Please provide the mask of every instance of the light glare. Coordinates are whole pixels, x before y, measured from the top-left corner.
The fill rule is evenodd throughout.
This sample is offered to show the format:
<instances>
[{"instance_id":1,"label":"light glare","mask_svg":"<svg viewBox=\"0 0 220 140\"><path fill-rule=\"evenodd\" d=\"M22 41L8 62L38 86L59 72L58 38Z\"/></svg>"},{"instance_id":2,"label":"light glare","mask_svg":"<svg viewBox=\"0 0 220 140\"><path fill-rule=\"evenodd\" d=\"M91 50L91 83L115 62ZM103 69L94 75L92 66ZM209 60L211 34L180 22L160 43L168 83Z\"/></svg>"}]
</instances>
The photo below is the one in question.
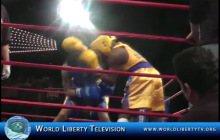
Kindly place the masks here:
<instances>
[{"instance_id":1,"label":"light glare","mask_svg":"<svg viewBox=\"0 0 220 140\"><path fill-rule=\"evenodd\" d=\"M67 22L72 26L79 26L87 28L93 29L94 27L90 20L89 19L89 13L84 10L81 0L62 0L60 3L58 12L59 16L63 19L63 21Z\"/></svg>"}]
</instances>

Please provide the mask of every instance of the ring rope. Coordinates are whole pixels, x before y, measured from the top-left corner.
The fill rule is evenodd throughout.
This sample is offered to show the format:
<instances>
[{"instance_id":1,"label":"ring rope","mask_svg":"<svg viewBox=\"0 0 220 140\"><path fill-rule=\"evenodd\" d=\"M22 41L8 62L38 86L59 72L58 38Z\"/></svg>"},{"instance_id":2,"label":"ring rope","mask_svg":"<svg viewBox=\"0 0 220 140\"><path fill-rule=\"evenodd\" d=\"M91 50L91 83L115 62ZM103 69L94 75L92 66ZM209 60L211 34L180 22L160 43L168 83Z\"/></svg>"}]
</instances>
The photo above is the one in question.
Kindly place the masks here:
<instances>
[{"instance_id":1,"label":"ring rope","mask_svg":"<svg viewBox=\"0 0 220 140\"><path fill-rule=\"evenodd\" d=\"M130 72L115 71L105 70L92 69L86 68L73 67L67 66L50 65L43 64L27 63L23 62L9 61L1 61L2 66L3 65L7 65L18 66L24 67L41 68L48 69L63 70L72 71L89 72L93 72L100 73L113 74L122 75L131 76L135 76L150 77L159 78L172 79L176 79L176 76L168 75L162 75L150 74L146 74Z\"/></svg>"},{"instance_id":2,"label":"ring rope","mask_svg":"<svg viewBox=\"0 0 220 140\"><path fill-rule=\"evenodd\" d=\"M179 115L184 113L188 111L190 109L188 108L181 110L175 113L172 113L176 115L178 114Z\"/></svg>"},{"instance_id":3,"label":"ring rope","mask_svg":"<svg viewBox=\"0 0 220 140\"><path fill-rule=\"evenodd\" d=\"M20 104L32 106L41 106L45 107L60 108L74 109L83 110L93 111L102 112L120 113L124 114L141 115L157 116L164 117L169 117L178 118L182 116L180 115L167 114L161 113L145 112L132 111L128 110L114 109L107 109L96 107L74 106L67 105L55 104L50 103L36 102L25 101L15 100L5 99L1 99L2 104L3 103L10 104L16 104L16 105Z\"/></svg>"},{"instance_id":4,"label":"ring rope","mask_svg":"<svg viewBox=\"0 0 220 140\"><path fill-rule=\"evenodd\" d=\"M176 80L172 79L164 85L163 88L165 88L175 81Z\"/></svg>"},{"instance_id":5,"label":"ring rope","mask_svg":"<svg viewBox=\"0 0 220 140\"><path fill-rule=\"evenodd\" d=\"M127 5L140 6L147 7L162 8L175 9L188 10L189 8L189 6L185 5L173 4L169 4L161 3L151 2L135 1L119 0L88 0L91 1L95 1L104 2L115 3Z\"/></svg>"},{"instance_id":6,"label":"ring rope","mask_svg":"<svg viewBox=\"0 0 220 140\"><path fill-rule=\"evenodd\" d=\"M184 38L170 37L160 36L152 35L140 34L132 33L122 32L104 31L93 31L81 30L63 28L58 27L46 26L28 25L24 24L6 23L1 23L1 26L4 27L13 27L23 29L34 29L48 31L52 31L69 32L67 33L74 32L78 32L88 34L101 34L106 35L117 36L131 38L149 39L154 40L158 40L174 42L190 42Z\"/></svg>"},{"instance_id":7,"label":"ring rope","mask_svg":"<svg viewBox=\"0 0 220 140\"><path fill-rule=\"evenodd\" d=\"M65 90L62 88L43 88L46 90ZM164 85L163 88L165 88L169 85L175 80L172 79ZM6 87L9 88L10 90L10 87Z\"/></svg>"},{"instance_id":8,"label":"ring rope","mask_svg":"<svg viewBox=\"0 0 220 140\"><path fill-rule=\"evenodd\" d=\"M43 116L37 115L25 114L11 113L5 112L1 112L1 115L10 116L20 116L32 118L36 118L45 119L53 120L57 117L49 116ZM77 122L99 122L99 121L84 119L72 118L68 118L68 121Z\"/></svg>"},{"instance_id":9,"label":"ring rope","mask_svg":"<svg viewBox=\"0 0 220 140\"><path fill-rule=\"evenodd\" d=\"M40 92L47 93L60 94L64 94L66 93L62 91L58 91L44 90L38 89L24 88L10 87L5 86L1 86L2 89L17 90L25 91ZM182 91L180 91L178 92L172 96L171 97L173 98L167 98L170 100L166 100L164 101L165 103L171 100L177 96L181 94L179 93ZM109 96L110 98L121 99L124 97L116 96Z\"/></svg>"},{"instance_id":10,"label":"ring rope","mask_svg":"<svg viewBox=\"0 0 220 140\"><path fill-rule=\"evenodd\" d=\"M175 113L172 114L176 115L178 115L176 114L180 115L188 111L190 109L188 108L184 109L183 109ZM169 118L165 117L163 118L167 119Z\"/></svg>"},{"instance_id":11,"label":"ring rope","mask_svg":"<svg viewBox=\"0 0 220 140\"><path fill-rule=\"evenodd\" d=\"M180 91L168 98L164 101L165 103L168 102L178 96L182 94L184 92L182 90Z\"/></svg>"},{"instance_id":12,"label":"ring rope","mask_svg":"<svg viewBox=\"0 0 220 140\"><path fill-rule=\"evenodd\" d=\"M5 86L1 86L2 89L19 90L24 91L41 92L46 93L60 94L64 94L66 93L62 91L58 91L44 90L38 89L24 88L10 87ZM110 96L110 98L122 99L124 97L116 96Z\"/></svg>"},{"instance_id":13,"label":"ring rope","mask_svg":"<svg viewBox=\"0 0 220 140\"><path fill-rule=\"evenodd\" d=\"M51 88L43 88L46 90L65 90L62 88L55 88L49 87Z\"/></svg>"}]
</instances>

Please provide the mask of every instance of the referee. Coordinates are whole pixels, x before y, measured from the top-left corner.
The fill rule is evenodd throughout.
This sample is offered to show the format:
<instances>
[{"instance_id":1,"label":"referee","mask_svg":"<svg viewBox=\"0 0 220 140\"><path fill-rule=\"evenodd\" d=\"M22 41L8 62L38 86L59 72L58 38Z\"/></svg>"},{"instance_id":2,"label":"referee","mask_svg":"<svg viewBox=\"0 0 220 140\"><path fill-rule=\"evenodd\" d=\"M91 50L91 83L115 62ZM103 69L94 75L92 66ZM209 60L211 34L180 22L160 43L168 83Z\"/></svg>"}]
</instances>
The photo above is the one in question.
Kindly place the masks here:
<instances>
[{"instance_id":1,"label":"referee","mask_svg":"<svg viewBox=\"0 0 220 140\"><path fill-rule=\"evenodd\" d=\"M11 39L10 30L9 26L8 28L4 27L1 27L1 56L2 60L6 61L10 61L9 52L9 43ZM2 4L1 6L1 23L8 23L9 21L9 17L7 12L4 6ZM3 80L7 79L10 75L10 65L3 65L1 77L1 80Z\"/></svg>"}]
</instances>

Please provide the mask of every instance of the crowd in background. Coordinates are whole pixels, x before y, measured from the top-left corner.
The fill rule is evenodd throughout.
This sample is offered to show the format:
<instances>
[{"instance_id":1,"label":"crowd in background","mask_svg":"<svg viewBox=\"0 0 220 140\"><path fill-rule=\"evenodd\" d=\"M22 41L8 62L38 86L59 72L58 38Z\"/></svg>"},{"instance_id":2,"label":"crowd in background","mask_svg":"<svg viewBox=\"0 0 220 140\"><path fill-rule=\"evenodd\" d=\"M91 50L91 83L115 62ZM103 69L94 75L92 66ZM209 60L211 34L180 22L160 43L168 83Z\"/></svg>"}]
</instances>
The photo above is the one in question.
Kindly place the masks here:
<instances>
[{"instance_id":1,"label":"crowd in background","mask_svg":"<svg viewBox=\"0 0 220 140\"><path fill-rule=\"evenodd\" d=\"M53 103L57 103L62 104L64 100L64 95L60 94L53 93L39 92L35 92L18 90L14 90L1 88L1 98L8 99L20 100L27 101L40 102ZM41 89L50 90L48 89L57 91L62 90L62 88L61 81L57 81L48 77L43 77L38 79L29 77L25 78L24 77L20 77L18 78L13 78L15 79L10 78L2 82L1 86L7 86L21 88ZM13 113L32 114L39 115L52 116L56 116L58 113L60 109L46 108L44 106L43 110L42 107L34 106L23 105L9 104L2 104L2 112L9 112ZM30 119L30 121L37 121L39 120L37 119ZM2 121L6 120L2 117ZM42 119L38 121L44 121Z\"/></svg>"},{"instance_id":2,"label":"crowd in background","mask_svg":"<svg viewBox=\"0 0 220 140\"><path fill-rule=\"evenodd\" d=\"M41 89L53 91L62 91L62 82L59 78L54 78L54 76L37 78L30 77L26 76L26 77L21 76L19 77L11 77L3 82L1 82L1 86L12 87L22 88L37 89ZM16 90L1 88L1 98L4 99L19 100L26 101L39 102L48 103L63 104L65 97L63 94L54 93L38 92ZM51 116L55 117L59 112L62 109L60 108L43 107L37 106L22 105L10 104L2 104L1 108L2 112L16 113L21 114L41 115L44 116ZM120 106L120 100L118 99L111 99L110 102L110 107L113 108L119 108ZM27 118L31 122L47 122L52 121L51 119ZM112 120L116 120L117 118L117 114L113 113L114 114L110 114L110 116ZM1 121L5 121L12 116L4 116L2 115Z\"/></svg>"}]
</instances>

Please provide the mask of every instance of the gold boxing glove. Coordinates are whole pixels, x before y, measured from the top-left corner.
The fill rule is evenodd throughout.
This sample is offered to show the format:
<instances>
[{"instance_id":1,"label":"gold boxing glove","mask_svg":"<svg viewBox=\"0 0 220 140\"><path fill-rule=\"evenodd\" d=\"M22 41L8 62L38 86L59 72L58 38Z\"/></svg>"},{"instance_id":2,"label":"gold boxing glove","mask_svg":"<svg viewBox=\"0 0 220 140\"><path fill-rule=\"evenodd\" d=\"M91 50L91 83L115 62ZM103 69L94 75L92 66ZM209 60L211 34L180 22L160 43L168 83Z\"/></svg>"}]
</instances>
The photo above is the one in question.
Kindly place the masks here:
<instances>
[{"instance_id":1,"label":"gold boxing glove","mask_svg":"<svg viewBox=\"0 0 220 140\"><path fill-rule=\"evenodd\" d=\"M83 51L87 49L87 48L80 39L79 39L75 37L71 36L72 37L68 37L63 40L62 44L62 48L69 52L70 51Z\"/></svg>"},{"instance_id":2,"label":"gold boxing glove","mask_svg":"<svg viewBox=\"0 0 220 140\"><path fill-rule=\"evenodd\" d=\"M89 66L89 68L95 69L99 68L99 63L97 54L92 50L88 49L89 50L84 50L79 57L79 60Z\"/></svg>"}]
</instances>

